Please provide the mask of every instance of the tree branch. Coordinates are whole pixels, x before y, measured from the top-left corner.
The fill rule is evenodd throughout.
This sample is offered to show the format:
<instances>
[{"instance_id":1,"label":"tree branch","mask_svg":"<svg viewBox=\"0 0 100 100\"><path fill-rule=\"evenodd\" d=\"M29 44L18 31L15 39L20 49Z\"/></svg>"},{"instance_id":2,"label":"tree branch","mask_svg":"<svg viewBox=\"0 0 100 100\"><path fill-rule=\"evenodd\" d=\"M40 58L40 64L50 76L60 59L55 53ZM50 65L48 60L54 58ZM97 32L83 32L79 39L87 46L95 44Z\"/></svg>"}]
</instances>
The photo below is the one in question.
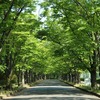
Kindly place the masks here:
<instances>
[{"instance_id":1,"label":"tree branch","mask_svg":"<svg viewBox=\"0 0 100 100\"><path fill-rule=\"evenodd\" d=\"M23 9L24 9L25 5L24 5L20 8L19 9L18 13L17 13L15 18L13 19L13 23L12 24L6 32L5 29L2 33L2 36L0 40L0 48L4 45L5 41L5 37L9 37L8 36L13 28L19 16ZM6 17L5 16L5 18L6 18Z\"/></svg>"},{"instance_id":2,"label":"tree branch","mask_svg":"<svg viewBox=\"0 0 100 100\"><path fill-rule=\"evenodd\" d=\"M14 3L14 0L12 0L11 4L8 10L5 14L3 19L1 23L2 25L3 21L5 21L6 20L10 13Z\"/></svg>"}]
</instances>

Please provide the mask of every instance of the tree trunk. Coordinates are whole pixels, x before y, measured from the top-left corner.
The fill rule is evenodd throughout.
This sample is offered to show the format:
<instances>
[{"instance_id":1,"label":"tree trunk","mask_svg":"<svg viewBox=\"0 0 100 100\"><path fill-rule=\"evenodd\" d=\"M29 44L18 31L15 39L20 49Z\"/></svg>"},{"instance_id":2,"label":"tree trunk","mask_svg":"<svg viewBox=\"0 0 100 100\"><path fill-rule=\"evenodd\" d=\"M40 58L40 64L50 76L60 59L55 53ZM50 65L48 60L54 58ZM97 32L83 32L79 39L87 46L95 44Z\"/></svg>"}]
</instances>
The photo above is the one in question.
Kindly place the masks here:
<instances>
[{"instance_id":1,"label":"tree trunk","mask_svg":"<svg viewBox=\"0 0 100 100\"><path fill-rule=\"evenodd\" d=\"M22 71L22 86L24 86L25 82L24 75L24 71Z\"/></svg>"},{"instance_id":2,"label":"tree trunk","mask_svg":"<svg viewBox=\"0 0 100 100\"><path fill-rule=\"evenodd\" d=\"M90 72L91 76L91 87L94 88L96 84L96 67L97 69L96 64L97 66L96 59L97 61L96 56L96 50L94 50L93 57L92 56L93 63L91 64L91 68Z\"/></svg>"},{"instance_id":3,"label":"tree trunk","mask_svg":"<svg viewBox=\"0 0 100 100\"><path fill-rule=\"evenodd\" d=\"M91 73L91 87L94 88L96 84L96 66L91 65L91 69L92 68L90 75Z\"/></svg>"},{"instance_id":4,"label":"tree trunk","mask_svg":"<svg viewBox=\"0 0 100 100\"><path fill-rule=\"evenodd\" d=\"M17 70L15 70L15 73L17 77L17 85L20 86L21 75L21 71L19 67L17 72Z\"/></svg>"},{"instance_id":5,"label":"tree trunk","mask_svg":"<svg viewBox=\"0 0 100 100\"><path fill-rule=\"evenodd\" d=\"M24 78L25 76L25 83L29 83L29 76L28 78L29 74L28 70L26 70L25 73Z\"/></svg>"},{"instance_id":6,"label":"tree trunk","mask_svg":"<svg viewBox=\"0 0 100 100\"><path fill-rule=\"evenodd\" d=\"M80 83L80 74L81 73L77 72L77 83Z\"/></svg>"},{"instance_id":7,"label":"tree trunk","mask_svg":"<svg viewBox=\"0 0 100 100\"><path fill-rule=\"evenodd\" d=\"M29 71L29 83L34 82L34 75L32 71L30 69Z\"/></svg>"},{"instance_id":8,"label":"tree trunk","mask_svg":"<svg viewBox=\"0 0 100 100\"><path fill-rule=\"evenodd\" d=\"M19 87L20 85L20 72L18 72L17 79L17 83Z\"/></svg>"}]
</instances>

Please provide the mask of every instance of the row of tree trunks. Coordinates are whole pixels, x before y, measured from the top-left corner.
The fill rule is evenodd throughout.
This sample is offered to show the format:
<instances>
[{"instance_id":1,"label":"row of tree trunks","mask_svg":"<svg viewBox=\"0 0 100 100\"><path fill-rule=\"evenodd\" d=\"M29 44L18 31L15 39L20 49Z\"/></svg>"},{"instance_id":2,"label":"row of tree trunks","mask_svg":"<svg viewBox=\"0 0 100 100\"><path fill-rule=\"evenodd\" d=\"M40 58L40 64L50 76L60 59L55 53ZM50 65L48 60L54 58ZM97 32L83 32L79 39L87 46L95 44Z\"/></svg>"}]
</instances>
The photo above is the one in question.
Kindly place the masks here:
<instances>
[{"instance_id":1,"label":"row of tree trunks","mask_svg":"<svg viewBox=\"0 0 100 100\"><path fill-rule=\"evenodd\" d=\"M38 80L42 80L47 79L47 76L44 74L39 74L38 72L38 74L30 70L23 71L19 69L19 72L18 70L16 74L17 76L17 84L19 85L23 84L22 85L29 83L36 82Z\"/></svg>"},{"instance_id":2,"label":"row of tree trunks","mask_svg":"<svg viewBox=\"0 0 100 100\"><path fill-rule=\"evenodd\" d=\"M23 71L19 69L19 71L17 71L16 76L17 74L17 79L18 85L21 85L21 83L23 87L24 84L31 83L35 82L39 80L52 79L57 79L58 77L58 75L53 74L55 75L48 74L38 73L38 74L30 70Z\"/></svg>"},{"instance_id":3,"label":"row of tree trunks","mask_svg":"<svg viewBox=\"0 0 100 100\"><path fill-rule=\"evenodd\" d=\"M74 72L72 73L63 74L62 76L62 79L67 81L70 82L75 83L79 83L80 81L80 73L78 72Z\"/></svg>"}]
</instances>

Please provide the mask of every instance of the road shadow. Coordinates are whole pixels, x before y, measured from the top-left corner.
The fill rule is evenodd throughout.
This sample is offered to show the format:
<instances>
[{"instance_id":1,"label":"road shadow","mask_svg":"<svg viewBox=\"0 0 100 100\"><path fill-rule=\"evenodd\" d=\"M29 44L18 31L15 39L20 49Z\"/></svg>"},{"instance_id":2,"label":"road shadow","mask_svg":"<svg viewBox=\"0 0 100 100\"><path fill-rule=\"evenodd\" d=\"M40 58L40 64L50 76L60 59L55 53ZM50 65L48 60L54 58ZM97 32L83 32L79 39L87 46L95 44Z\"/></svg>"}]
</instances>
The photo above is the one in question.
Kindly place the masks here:
<instances>
[{"instance_id":1,"label":"road shadow","mask_svg":"<svg viewBox=\"0 0 100 100\"><path fill-rule=\"evenodd\" d=\"M86 92L85 92L70 86L35 86L37 87L32 87L25 90L20 93L20 92L16 95L31 95L29 94L33 95L31 94L36 95L44 95L55 94L59 94L70 95L74 94L75 95L82 96L80 95L91 94Z\"/></svg>"}]
</instances>

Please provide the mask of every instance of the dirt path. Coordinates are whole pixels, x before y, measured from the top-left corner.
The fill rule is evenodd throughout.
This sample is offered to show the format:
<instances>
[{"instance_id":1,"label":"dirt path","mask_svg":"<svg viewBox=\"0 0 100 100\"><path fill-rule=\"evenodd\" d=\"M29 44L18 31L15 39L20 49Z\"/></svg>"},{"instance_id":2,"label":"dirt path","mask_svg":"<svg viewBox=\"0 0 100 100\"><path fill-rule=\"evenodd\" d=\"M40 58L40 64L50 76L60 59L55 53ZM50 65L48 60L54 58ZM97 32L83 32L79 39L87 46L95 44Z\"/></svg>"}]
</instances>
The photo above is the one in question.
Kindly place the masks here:
<instances>
[{"instance_id":1,"label":"dirt path","mask_svg":"<svg viewBox=\"0 0 100 100\"><path fill-rule=\"evenodd\" d=\"M3 100L100 100L100 98L99 98L88 93L82 91L71 86L64 84L66 83L61 82L58 80L45 80L43 81L39 84L37 86L31 87L19 93L19 95L11 97L8 97Z\"/></svg>"}]
</instances>

